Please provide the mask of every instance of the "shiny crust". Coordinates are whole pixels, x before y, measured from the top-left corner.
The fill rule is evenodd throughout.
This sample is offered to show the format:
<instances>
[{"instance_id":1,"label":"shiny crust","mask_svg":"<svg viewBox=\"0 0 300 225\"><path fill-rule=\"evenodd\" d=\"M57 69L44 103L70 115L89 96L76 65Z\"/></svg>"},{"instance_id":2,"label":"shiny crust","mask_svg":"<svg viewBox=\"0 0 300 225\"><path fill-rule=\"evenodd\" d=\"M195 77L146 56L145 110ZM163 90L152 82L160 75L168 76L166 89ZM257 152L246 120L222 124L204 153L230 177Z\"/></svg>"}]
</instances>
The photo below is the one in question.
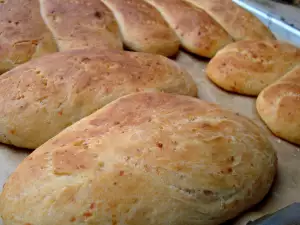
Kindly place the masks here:
<instances>
[{"instance_id":1,"label":"shiny crust","mask_svg":"<svg viewBox=\"0 0 300 225\"><path fill-rule=\"evenodd\" d=\"M106 4L108 8L112 10L120 28L124 43L129 49L140 52L146 52L158 54L166 56L173 56L178 52L180 43L175 33L168 25L160 14L154 7L147 3L143 1L139 0L101 0Z\"/></svg>"},{"instance_id":2,"label":"shiny crust","mask_svg":"<svg viewBox=\"0 0 300 225\"><path fill-rule=\"evenodd\" d=\"M300 63L299 66L294 69L279 80L265 89L260 94L257 99L256 105L258 112L262 119L267 125L270 129L275 135L293 143L300 145Z\"/></svg>"},{"instance_id":3,"label":"shiny crust","mask_svg":"<svg viewBox=\"0 0 300 225\"><path fill-rule=\"evenodd\" d=\"M40 15L39 4L38 0L5 0L0 2L0 70L0 74L5 72L20 64L28 61L33 58L57 51L56 50L56 45L50 32L45 25Z\"/></svg>"},{"instance_id":4,"label":"shiny crust","mask_svg":"<svg viewBox=\"0 0 300 225\"><path fill-rule=\"evenodd\" d=\"M261 129L245 118L198 99L185 96L159 93L138 93L121 98L71 126L43 145L26 158L8 180L0 197L0 212L6 225L32 224L55 225L120 224L137 225L145 224L150 225L180 225L184 224L195 225L214 225L219 224L233 217L261 200L270 189L276 170L276 154Z\"/></svg>"},{"instance_id":5,"label":"shiny crust","mask_svg":"<svg viewBox=\"0 0 300 225\"><path fill-rule=\"evenodd\" d=\"M236 4L231 0L185 0L206 11L214 19L236 40L269 40L276 39L272 33L258 18Z\"/></svg>"},{"instance_id":6,"label":"shiny crust","mask_svg":"<svg viewBox=\"0 0 300 225\"><path fill-rule=\"evenodd\" d=\"M216 22L204 11L198 8L197 8L186 2L181 0L145 0L154 6L162 15L168 23L175 31L181 42L181 45L187 50L195 54L206 57L210 58L214 56L216 52L228 44L232 42L231 38L225 30Z\"/></svg>"},{"instance_id":7,"label":"shiny crust","mask_svg":"<svg viewBox=\"0 0 300 225\"><path fill-rule=\"evenodd\" d=\"M240 41L229 45L217 53L217 54L209 63L206 70L208 77L216 84L220 87L228 91L241 94L257 96L263 89L283 76L297 65L300 63L300 50L296 47L290 44L278 41L257 41Z\"/></svg>"},{"instance_id":8,"label":"shiny crust","mask_svg":"<svg viewBox=\"0 0 300 225\"><path fill-rule=\"evenodd\" d=\"M80 50L73 50L68 52L52 54L20 66L0 76L0 142L27 148L36 148L68 126L121 96L138 91L159 91L176 93L186 95L197 96L196 86L190 75L179 67L176 63L162 56L143 53L123 52Z\"/></svg>"},{"instance_id":9,"label":"shiny crust","mask_svg":"<svg viewBox=\"0 0 300 225\"><path fill-rule=\"evenodd\" d=\"M111 11L99 0L40 0L42 17L52 32L57 42L60 51L65 51L65 50L86 48L109 49L122 49L122 43L117 23Z\"/></svg>"}]
</instances>

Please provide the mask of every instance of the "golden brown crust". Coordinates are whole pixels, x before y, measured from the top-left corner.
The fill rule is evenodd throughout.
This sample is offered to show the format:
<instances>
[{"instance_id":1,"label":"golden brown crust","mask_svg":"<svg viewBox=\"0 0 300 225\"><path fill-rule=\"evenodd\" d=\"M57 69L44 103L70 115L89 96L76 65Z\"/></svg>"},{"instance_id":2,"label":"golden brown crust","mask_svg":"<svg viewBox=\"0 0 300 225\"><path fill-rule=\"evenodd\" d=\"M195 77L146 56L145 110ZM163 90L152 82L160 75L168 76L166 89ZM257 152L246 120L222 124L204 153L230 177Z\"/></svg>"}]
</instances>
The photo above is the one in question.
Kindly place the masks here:
<instances>
[{"instance_id":1,"label":"golden brown crust","mask_svg":"<svg viewBox=\"0 0 300 225\"><path fill-rule=\"evenodd\" d=\"M258 97L257 100L256 105L258 112L262 119L267 125L273 133L277 136L296 144L300 145L300 63L299 66L295 68L279 80L273 84L264 89Z\"/></svg>"},{"instance_id":2,"label":"golden brown crust","mask_svg":"<svg viewBox=\"0 0 300 225\"><path fill-rule=\"evenodd\" d=\"M240 41L229 45L217 53L217 54L210 62L207 67L206 72L209 78L220 87L228 91L249 95L257 96L263 89L277 80L300 63L300 49L290 44L278 41L257 41Z\"/></svg>"},{"instance_id":3,"label":"golden brown crust","mask_svg":"<svg viewBox=\"0 0 300 225\"><path fill-rule=\"evenodd\" d=\"M82 0L40 0L42 17L52 32L57 42L60 51L74 49L87 48L110 49L122 49L122 43L117 23L111 11L99 0L88 0L90 1Z\"/></svg>"},{"instance_id":4,"label":"golden brown crust","mask_svg":"<svg viewBox=\"0 0 300 225\"><path fill-rule=\"evenodd\" d=\"M139 93L123 97L110 104L68 128L36 150L21 164L8 180L0 197L0 212L6 225L20 224L66 225L93 224L122 224L125 220L127 225L163 225L167 224L178 225L186 224L193 225L215 225L233 217L261 200L270 188L276 171L276 155L267 139L259 128L247 119L198 99L185 96L159 93Z\"/></svg>"},{"instance_id":5,"label":"golden brown crust","mask_svg":"<svg viewBox=\"0 0 300 225\"><path fill-rule=\"evenodd\" d=\"M178 52L180 43L175 33L168 25L160 14L154 7L147 3L143 1L139 0L101 0L106 4L108 8L112 10L120 28L124 44L130 49L135 51L142 52L146 52L164 55L167 56L173 56Z\"/></svg>"},{"instance_id":6,"label":"golden brown crust","mask_svg":"<svg viewBox=\"0 0 300 225\"><path fill-rule=\"evenodd\" d=\"M232 42L231 38L225 30L216 22L204 11L198 8L197 8L186 2L181 0L145 0L154 6L162 15L167 22L175 31L181 42L181 45L187 50L198 55L210 58L214 56L216 52L228 44Z\"/></svg>"},{"instance_id":7,"label":"golden brown crust","mask_svg":"<svg viewBox=\"0 0 300 225\"><path fill-rule=\"evenodd\" d=\"M185 0L206 11L213 18L236 40L271 40L275 39L275 38L271 31L257 18L249 12L239 6L231 0Z\"/></svg>"},{"instance_id":8,"label":"golden brown crust","mask_svg":"<svg viewBox=\"0 0 300 225\"><path fill-rule=\"evenodd\" d=\"M144 53L83 50L75 50L66 52L56 53L22 65L4 74L0 78L0 142L27 148L36 148L66 127L121 96L138 91L155 91L172 92L185 95L197 96L196 86L190 75L179 67L176 63L162 56Z\"/></svg>"},{"instance_id":9,"label":"golden brown crust","mask_svg":"<svg viewBox=\"0 0 300 225\"><path fill-rule=\"evenodd\" d=\"M5 0L0 3L0 74L9 70L18 65L28 61L32 58L38 57L56 51L56 45L51 33L47 28L40 15L39 4L38 0Z\"/></svg>"}]
</instances>

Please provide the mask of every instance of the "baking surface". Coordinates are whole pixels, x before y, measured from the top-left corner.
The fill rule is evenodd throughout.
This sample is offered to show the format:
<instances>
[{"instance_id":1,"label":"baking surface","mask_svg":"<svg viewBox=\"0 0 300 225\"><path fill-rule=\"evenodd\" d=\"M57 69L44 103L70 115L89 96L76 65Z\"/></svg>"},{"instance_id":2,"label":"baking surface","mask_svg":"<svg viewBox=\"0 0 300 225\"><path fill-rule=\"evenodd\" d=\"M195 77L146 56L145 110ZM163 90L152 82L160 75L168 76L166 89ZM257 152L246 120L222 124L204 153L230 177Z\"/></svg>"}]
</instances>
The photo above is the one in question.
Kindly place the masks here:
<instances>
[{"instance_id":1,"label":"baking surface","mask_svg":"<svg viewBox=\"0 0 300 225\"><path fill-rule=\"evenodd\" d=\"M263 202L249 211L236 220L228 222L228 224L241 225L245 225L250 219L254 219L275 211L297 201L300 202L300 196L299 192L300 186L300 166L300 148L290 144L270 134L270 139L277 152L279 161L278 164L278 172L277 179L271 192ZM198 95L201 99L221 105L222 107L230 109L241 114L251 119L263 129L267 130L259 118L255 108L255 98L241 96L234 94L230 94L220 89L209 81L204 72L205 67L208 61L202 59L191 55L181 51L176 60L176 61L192 75L198 86ZM0 145L0 192L7 177L14 171L17 165L31 152L13 148L8 146ZM0 219L0 225L2 224Z\"/></svg>"}]
</instances>

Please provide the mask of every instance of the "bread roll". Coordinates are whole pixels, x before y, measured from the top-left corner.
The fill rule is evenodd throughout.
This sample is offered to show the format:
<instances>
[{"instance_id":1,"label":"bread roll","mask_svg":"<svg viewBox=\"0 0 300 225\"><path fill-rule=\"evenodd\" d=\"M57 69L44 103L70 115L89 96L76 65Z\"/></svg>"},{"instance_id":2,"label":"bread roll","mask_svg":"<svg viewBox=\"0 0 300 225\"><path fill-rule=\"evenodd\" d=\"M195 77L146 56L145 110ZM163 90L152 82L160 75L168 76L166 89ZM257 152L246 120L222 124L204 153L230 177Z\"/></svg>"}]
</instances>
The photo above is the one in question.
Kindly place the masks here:
<instances>
[{"instance_id":1,"label":"bread roll","mask_svg":"<svg viewBox=\"0 0 300 225\"><path fill-rule=\"evenodd\" d=\"M0 197L0 211L5 225L26 224L60 225L115 224L140 225L217 225L237 215L261 200L268 191L272 183L276 169L276 155L267 139L258 127L245 118L198 99L185 96L159 93L137 93L117 100L68 128L43 145L26 158L8 180Z\"/></svg>"},{"instance_id":2,"label":"bread roll","mask_svg":"<svg viewBox=\"0 0 300 225\"><path fill-rule=\"evenodd\" d=\"M117 23L111 11L99 0L44 0L40 0L41 6L41 12L44 19L49 28L52 32L57 42L60 51L63 51L73 49L87 48L110 49L122 49L122 43Z\"/></svg>"},{"instance_id":3,"label":"bread roll","mask_svg":"<svg viewBox=\"0 0 300 225\"><path fill-rule=\"evenodd\" d=\"M140 52L146 52L164 55L167 56L173 56L178 52L180 43L175 33L168 25L157 10L152 6L144 1L138 0L102 0L112 11L119 25L123 40L125 44L129 49Z\"/></svg>"},{"instance_id":4,"label":"bread roll","mask_svg":"<svg viewBox=\"0 0 300 225\"><path fill-rule=\"evenodd\" d=\"M271 40L275 38L271 31L257 18L249 12L236 4L231 0L185 0L204 10L211 16L236 40Z\"/></svg>"},{"instance_id":5,"label":"bread roll","mask_svg":"<svg viewBox=\"0 0 300 225\"><path fill-rule=\"evenodd\" d=\"M179 67L172 61L162 56L143 53L81 50L74 50L62 53L56 53L22 65L8 72L0 77L0 142L26 148L36 148L63 129L119 97L131 93L141 91L155 91L172 92L185 95L197 96L197 88L190 75Z\"/></svg>"},{"instance_id":6,"label":"bread roll","mask_svg":"<svg viewBox=\"0 0 300 225\"><path fill-rule=\"evenodd\" d=\"M38 0L6 0L0 2L0 74L5 72L22 63L29 61L30 59L56 51L56 45L50 32L45 25L40 15Z\"/></svg>"},{"instance_id":7,"label":"bread roll","mask_svg":"<svg viewBox=\"0 0 300 225\"><path fill-rule=\"evenodd\" d=\"M279 80L273 84L264 89L260 94L257 99L256 105L258 112L262 119L267 125L273 133L277 136L296 144L300 145L300 63L299 66L294 69Z\"/></svg>"},{"instance_id":8,"label":"bread roll","mask_svg":"<svg viewBox=\"0 0 300 225\"><path fill-rule=\"evenodd\" d=\"M210 58L214 56L216 52L222 48L233 41L226 31L205 12L202 10L197 8L182 0L145 0L154 6L161 13L164 18L175 31L181 42L182 47L191 52L198 55Z\"/></svg>"},{"instance_id":9,"label":"bread roll","mask_svg":"<svg viewBox=\"0 0 300 225\"><path fill-rule=\"evenodd\" d=\"M240 41L227 46L218 53L210 62L207 67L206 72L209 78L220 87L228 91L248 95L257 96L263 89L277 80L289 71L296 65L300 63L300 50L297 48L287 43L276 41Z\"/></svg>"}]
</instances>

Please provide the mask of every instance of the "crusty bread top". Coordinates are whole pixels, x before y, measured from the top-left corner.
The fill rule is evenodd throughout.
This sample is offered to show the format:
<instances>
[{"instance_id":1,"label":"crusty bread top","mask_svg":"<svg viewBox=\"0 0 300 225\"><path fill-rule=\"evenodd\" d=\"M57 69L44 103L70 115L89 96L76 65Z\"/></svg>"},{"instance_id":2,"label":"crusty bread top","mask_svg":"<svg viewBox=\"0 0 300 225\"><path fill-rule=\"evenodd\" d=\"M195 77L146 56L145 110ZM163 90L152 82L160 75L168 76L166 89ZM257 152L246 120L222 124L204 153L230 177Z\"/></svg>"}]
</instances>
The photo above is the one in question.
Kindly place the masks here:
<instances>
[{"instance_id":1,"label":"crusty bread top","mask_svg":"<svg viewBox=\"0 0 300 225\"><path fill-rule=\"evenodd\" d=\"M120 30L123 38L123 41L128 48L137 51L143 52L147 52L169 56L173 56L178 52L180 43L175 33L168 25L158 11L152 6L146 2L139 0L102 0L113 12L119 25Z\"/></svg>"},{"instance_id":2,"label":"crusty bread top","mask_svg":"<svg viewBox=\"0 0 300 225\"><path fill-rule=\"evenodd\" d=\"M295 66L300 63L300 49L290 44L278 41L259 41L253 40L251 41L240 41L229 45L217 53L217 54L209 63L206 71L209 78L215 83L226 90L242 94L257 96L263 89L283 76Z\"/></svg>"},{"instance_id":3,"label":"crusty bread top","mask_svg":"<svg viewBox=\"0 0 300 225\"><path fill-rule=\"evenodd\" d=\"M228 44L232 42L230 35L214 20L204 11L200 9L195 7L188 3L182 0L145 0L154 6L163 16L164 18L175 31L180 40L183 47L189 51L198 55L211 58L210 57L214 56L216 52Z\"/></svg>"},{"instance_id":4,"label":"crusty bread top","mask_svg":"<svg viewBox=\"0 0 300 225\"><path fill-rule=\"evenodd\" d=\"M258 97L256 103L258 112L263 120L264 120L273 133L278 136L293 143L300 145L300 64L276 82L263 90Z\"/></svg>"},{"instance_id":5,"label":"crusty bread top","mask_svg":"<svg viewBox=\"0 0 300 225\"><path fill-rule=\"evenodd\" d=\"M60 51L83 48L114 49L122 49L122 43L117 23L111 11L99 0L40 0L41 6L41 12L44 20L53 34L57 42Z\"/></svg>"},{"instance_id":6,"label":"crusty bread top","mask_svg":"<svg viewBox=\"0 0 300 225\"><path fill-rule=\"evenodd\" d=\"M231 0L185 0L203 9L208 13L236 40L267 40L276 39L272 33L258 18L239 6Z\"/></svg>"},{"instance_id":7,"label":"crusty bread top","mask_svg":"<svg viewBox=\"0 0 300 225\"><path fill-rule=\"evenodd\" d=\"M30 60L32 58L56 51L56 45L50 32L44 23L40 15L40 9L38 0L5 0L0 2L0 74L9 70L18 65Z\"/></svg>"},{"instance_id":8,"label":"crusty bread top","mask_svg":"<svg viewBox=\"0 0 300 225\"><path fill-rule=\"evenodd\" d=\"M103 108L68 128L36 150L22 162L6 183L0 198L0 211L5 224L81 225L86 224L121 224L136 225L183 225L215 225L233 217L262 199L271 186L276 169L276 154L261 129L245 118L198 99L185 96L159 93L138 93L121 98Z\"/></svg>"},{"instance_id":9,"label":"crusty bread top","mask_svg":"<svg viewBox=\"0 0 300 225\"><path fill-rule=\"evenodd\" d=\"M24 64L0 76L0 141L6 143L27 148L36 148L66 127L121 96L138 91L161 91L196 96L197 88L190 75L179 67L176 63L163 56L143 53L82 50L75 50L66 52L55 53Z\"/></svg>"}]
</instances>

